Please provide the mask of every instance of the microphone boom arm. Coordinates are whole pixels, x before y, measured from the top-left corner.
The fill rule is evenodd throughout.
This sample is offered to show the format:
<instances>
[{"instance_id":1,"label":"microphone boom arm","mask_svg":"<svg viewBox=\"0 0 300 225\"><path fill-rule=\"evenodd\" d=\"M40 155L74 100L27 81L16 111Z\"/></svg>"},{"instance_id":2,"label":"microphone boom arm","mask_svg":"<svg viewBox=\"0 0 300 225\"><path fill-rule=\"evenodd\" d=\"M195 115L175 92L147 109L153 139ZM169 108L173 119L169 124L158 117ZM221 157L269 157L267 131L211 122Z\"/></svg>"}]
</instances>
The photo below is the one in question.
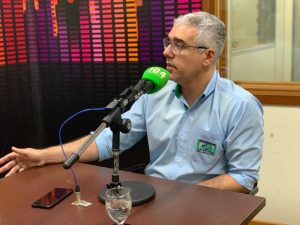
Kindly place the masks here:
<instances>
[{"instance_id":1,"label":"microphone boom arm","mask_svg":"<svg viewBox=\"0 0 300 225\"><path fill-rule=\"evenodd\" d=\"M102 122L100 126L97 128L95 132L93 132L89 138L74 152L72 154L64 163L63 166L65 169L69 169L76 161L78 161L81 155L91 144L102 131L107 127L107 124L103 122Z\"/></svg>"}]
</instances>

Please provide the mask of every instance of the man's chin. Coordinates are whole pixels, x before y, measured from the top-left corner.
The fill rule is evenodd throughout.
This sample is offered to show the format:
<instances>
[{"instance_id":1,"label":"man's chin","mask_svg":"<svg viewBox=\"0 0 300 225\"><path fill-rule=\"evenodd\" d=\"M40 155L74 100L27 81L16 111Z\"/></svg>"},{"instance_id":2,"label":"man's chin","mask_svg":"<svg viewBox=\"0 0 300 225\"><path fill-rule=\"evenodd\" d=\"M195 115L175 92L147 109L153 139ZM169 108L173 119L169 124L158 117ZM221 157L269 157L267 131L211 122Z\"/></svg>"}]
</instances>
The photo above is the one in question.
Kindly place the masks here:
<instances>
[{"instance_id":1,"label":"man's chin","mask_svg":"<svg viewBox=\"0 0 300 225\"><path fill-rule=\"evenodd\" d=\"M176 75L174 75L174 68L172 67L167 67L166 69L168 70L169 74L169 80L175 81L176 83Z\"/></svg>"},{"instance_id":2,"label":"man's chin","mask_svg":"<svg viewBox=\"0 0 300 225\"><path fill-rule=\"evenodd\" d=\"M171 72L169 75L169 80L175 81L174 80L175 78Z\"/></svg>"},{"instance_id":3,"label":"man's chin","mask_svg":"<svg viewBox=\"0 0 300 225\"><path fill-rule=\"evenodd\" d=\"M177 76L175 76L171 74L170 73L169 80L175 81L174 82L178 83L178 79L175 77Z\"/></svg>"}]
</instances>

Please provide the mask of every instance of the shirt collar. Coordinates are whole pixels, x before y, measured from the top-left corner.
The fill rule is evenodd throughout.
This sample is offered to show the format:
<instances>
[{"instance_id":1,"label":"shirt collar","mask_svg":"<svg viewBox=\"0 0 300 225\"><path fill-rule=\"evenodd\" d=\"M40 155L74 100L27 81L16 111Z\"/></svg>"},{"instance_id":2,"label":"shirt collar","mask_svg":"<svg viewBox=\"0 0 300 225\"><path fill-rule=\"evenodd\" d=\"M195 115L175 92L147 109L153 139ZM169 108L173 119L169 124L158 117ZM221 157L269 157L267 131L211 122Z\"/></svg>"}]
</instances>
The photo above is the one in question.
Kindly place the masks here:
<instances>
[{"instance_id":1,"label":"shirt collar","mask_svg":"<svg viewBox=\"0 0 300 225\"><path fill-rule=\"evenodd\" d=\"M214 92L217 80L219 76L219 72L216 70L215 70L213 75L207 86L204 91L200 97L200 98L204 98L207 97ZM182 95L181 89L181 85L177 84L176 85L174 89L175 96L179 99Z\"/></svg>"},{"instance_id":2,"label":"shirt collar","mask_svg":"<svg viewBox=\"0 0 300 225\"><path fill-rule=\"evenodd\" d=\"M178 98L180 98L180 97L182 94L181 89L181 85L177 84L176 85L174 89L175 96Z\"/></svg>"}]
</instances>

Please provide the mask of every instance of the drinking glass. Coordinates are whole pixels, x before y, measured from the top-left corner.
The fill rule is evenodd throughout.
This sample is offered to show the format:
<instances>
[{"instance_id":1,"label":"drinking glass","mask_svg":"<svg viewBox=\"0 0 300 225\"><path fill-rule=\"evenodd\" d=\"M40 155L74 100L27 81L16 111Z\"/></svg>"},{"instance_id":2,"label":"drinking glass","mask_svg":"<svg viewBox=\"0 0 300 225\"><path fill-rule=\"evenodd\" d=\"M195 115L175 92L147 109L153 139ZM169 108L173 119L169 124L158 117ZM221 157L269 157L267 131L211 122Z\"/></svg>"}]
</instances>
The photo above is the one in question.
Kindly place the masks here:
<instances>
[{"instance_id":1,"label":"drinking glass","mask_svg":"<svg viewBox=\"0 0 300 225\"><path fill-rule=\"evenodd\" d=\"M130 191L128 188L122 187L116 187L114 188L108 189L106 192L106 197L105 202L106 210L110 218L119 225L122 225L128 217L130 213L132 206Z\"/></svg>"}]
</instances>

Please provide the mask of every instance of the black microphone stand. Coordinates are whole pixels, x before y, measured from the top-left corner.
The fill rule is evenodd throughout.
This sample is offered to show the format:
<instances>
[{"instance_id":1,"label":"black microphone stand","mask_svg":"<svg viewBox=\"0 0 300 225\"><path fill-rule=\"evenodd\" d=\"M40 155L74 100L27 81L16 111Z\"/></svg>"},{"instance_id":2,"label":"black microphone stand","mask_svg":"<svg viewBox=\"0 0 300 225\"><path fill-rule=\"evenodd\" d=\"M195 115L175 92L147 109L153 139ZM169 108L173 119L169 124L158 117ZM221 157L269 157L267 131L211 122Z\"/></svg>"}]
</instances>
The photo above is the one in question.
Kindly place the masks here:
<instances>
[{"instance_id":1,"label":"black microphone stand","mask_svg":"<svg viewBox=\"0 0 300 225\"><path fill-rule=\"evenodd\" d=\"M118 175L119 167L119 159L120 151L119 147L120 143L120 132L127 133L131 130L131 121L128 119L122 119L120 113L117 113L111 123L110 127L113 133L112 138L112 145L113 163L113 167L112 180L110 184L106 184L108 189L116 187L121 186L121 183L119 181L119 173Z\"/></svg>"},{"instance_id":2,"label":"black microphone stand","mask_svg":"<svg viewBox=\"0 0 300 225\"><path fill-rule=\"evenodd\" d=\"M128 188L130 191L133 206L138 205L145 203L149 201L155 197L155 192L154 188L150 185L146 183L135 181L130 181L120 182L119 177L119 159L120 151L119 147L120 143L120 132L124 133L128 133L131 129L131 121L128 119L122 119L121 116L120 110L114 114L114 117L111 123L110 127L113 133L112 142L113 163L113 167L112 180L106 187L101 190L99 194L99 199L103 204L106 198L105 194L107 189L110 189L116 187L122 186Z\"/></svg>"}]
</instances>

